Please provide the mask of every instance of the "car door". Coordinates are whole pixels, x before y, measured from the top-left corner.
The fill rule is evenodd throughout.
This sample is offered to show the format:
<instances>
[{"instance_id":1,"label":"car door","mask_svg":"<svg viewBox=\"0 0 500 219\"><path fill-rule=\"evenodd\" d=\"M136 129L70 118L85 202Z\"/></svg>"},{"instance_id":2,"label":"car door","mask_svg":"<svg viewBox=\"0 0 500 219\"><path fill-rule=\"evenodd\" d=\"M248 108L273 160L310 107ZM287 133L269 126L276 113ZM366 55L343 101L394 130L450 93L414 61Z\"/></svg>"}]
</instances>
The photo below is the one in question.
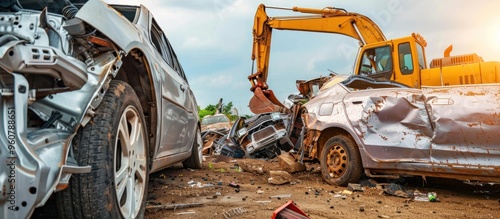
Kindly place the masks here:
<instances>
[{"instance_id":1,"label":"car door","mask_svg":"<svg viewBox=\"0 0 500 219\"><path fill-rule=\"evenodd\" d=\"M432 141L431 158L433 163L446 165L475 166L486 170L488 166L498 166L498 159L500 156L499 143L500 131L500 86L496 85L474 85L472 86L436 87L423 88L432 117L432 122L435 129L434 137Z\"/></svg>"},{"instance_id":2,"label":"car door","mask_svg":"<svg viewBox=\"0 0 500 219\"><path fill-rule=\"evenodd\" d=\"M421 94L419 90L411 89L371 89L351 92L345 96L344 101L346 111L351 124L361 140L366 152L375 160L386 162L428 162L430 155L430 144L432 136L432 129L425 104L425 99Z\"/></svg>"},{"instance_id":3,"label":"car door","mask_svg":"<svg viewBox=\"0 0 500 219\"><path fill-rule=\"evenodd\" d=\"M183 136L183 146L180 152L185 152L190 150L195 139L196 133L198 129L198 121L199 121L197 109L197 105L196 100L194 94L190 88L188 81L181 64L171 45L167 40L168 47L171 51L172 56L174 64L174 68L176 69L178 74L181 78L180 91L182 92L181 95L183 95L182 101L180 102L185 112L183 119L186 119L182 122L186 122L186 129L182 131L181 135Z\"/></svg>"},{"instance_id":4,"label":"car door","mask_svg":"<svg viewBox=\"0 0 500 219\"><path fill-rule=\"evenodd\" d=\"M160 143L157 152L156 158L159 158L180 153L184 150L183 148L187 146L188 128L189 123L188 118L187 111L184 105L186 101L185 86L184 80L178 72L179 70L174 62L173 54L163 33L157 23L152 18L151 27L151 39L153 44L161 56L161 60L155 63L154 64L154 70L160 74L161 80L161 106L159 106L161 110L160 119L161 119L160 130Z\"/></svg>"}]
</instances>

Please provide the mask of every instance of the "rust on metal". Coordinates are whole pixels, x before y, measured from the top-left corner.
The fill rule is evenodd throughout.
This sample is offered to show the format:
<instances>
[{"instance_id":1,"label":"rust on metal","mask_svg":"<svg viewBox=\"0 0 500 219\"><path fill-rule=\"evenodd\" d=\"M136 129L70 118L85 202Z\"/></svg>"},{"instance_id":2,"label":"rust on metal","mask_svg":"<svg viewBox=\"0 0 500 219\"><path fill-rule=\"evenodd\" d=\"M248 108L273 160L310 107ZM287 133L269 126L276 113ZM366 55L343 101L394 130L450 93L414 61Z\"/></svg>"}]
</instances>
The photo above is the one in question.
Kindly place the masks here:
<instances>
[{"instance_id":1,"label":"rust on metal","mask_svg":"<svg viewBox=\"0 0 500 219\"><path fill-rule=\"evenodd\" d=\"M358 145L364 169L370 172L372 176L405 175L415 175L496 182L500 182L500 103L497 99L500 86L492 84L443 87L426 87L418 89L390 86L384 88L383 84L388 82L369 81L368 79L353 77L321 91L305 105L307 113L303 117L308 130L303 139L303 144L307 152L306 157L313 158L320 152L325 141L317 138L329 138L342 133L334 130L341 130L350 134ZM334 99L338 100L332 113L327 115L321 114L325 105ZM348 88L345 92L341 92L340 86Z\"/></svg>"},{"instance_id":2,"label":"rust on metal","mask_svg":"<svg viewBox=\"0 0 500 219\"><path fill-rule=\"evenodd\" d=\"M485 95L485 93L476 93L471 91L467 91L469 92L463 93L463 95L468 96L476 96L480 95L481 96Z\"/></svg>"},{"instance_id":3,"label":"rust on metal","mask_svg":"<svg viewBox=\"0 0 500 219\"><path fill-rule=\"evenodd\" d=\"M210 133L206 135L203 140L203 146L202 153L205 154L212 154L213 150L212 151L212 147L215 141L217 141L221 136L215 133Z\"/></svg>"},{"instance_id":4,"label":"rust on metal","mask_svg":"<svg viewBox=\"0 0 500 219\"><path fill-rule=\"evenodd\" d=\"M271 112L279 112L286 108L276 97L272 91L273 90L263 90L259 87L255 87L254 94L249 103L249 107L253 113L258 114L266 113Z\"/></svg>"}]
</instances>

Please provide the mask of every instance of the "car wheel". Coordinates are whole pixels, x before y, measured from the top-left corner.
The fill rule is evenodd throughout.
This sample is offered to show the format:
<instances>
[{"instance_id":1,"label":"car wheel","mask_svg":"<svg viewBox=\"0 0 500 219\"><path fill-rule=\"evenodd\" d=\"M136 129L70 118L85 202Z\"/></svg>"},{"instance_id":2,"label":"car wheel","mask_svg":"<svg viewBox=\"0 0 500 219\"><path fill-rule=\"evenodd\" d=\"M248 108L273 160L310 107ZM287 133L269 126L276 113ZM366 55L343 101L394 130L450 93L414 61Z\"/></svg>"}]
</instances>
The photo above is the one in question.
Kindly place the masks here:
<instances>
[{"instance_id":1,"label":"car wheel","mask_svg":"<svg viewBox=\"0 0 500 219\"><path fill-rule=\"evenodd\" d=\"M89 165L93 168L90 173L82 174L74 174L70 180L68 188L56 194L57 206L60 218L142 218L144 215L147 191L149 167L148 142L143 113L140 103L134 91L127 83L120 81L112 81L101 103L95 112L95 116L85 127L81 128L73 141L73 154L79 165Z\"/></svg>"},{"instance_id":2,"label":"car wheel","mask_svg":"<svg viewBox=\"0 0 500 219\"><path fill-rule=\"evenodd\" d=\"M191 156L186 160L182 163L185 168L189 168L198 169L202 168L203 155L202 154L203 147L201 135L200 130L197 130L196 137L193 143Z\"/></svg>"},{"instance_id":3,"label":"car wheel","mask_svg":"<svg viewBox=\"0 0 500 219\"><path fill-rule=\"evenodd\" d=\"M329 139L324 146L321 152L320 158L322 175L324 180L328 183L334 185L345 186L349 183L358 182L362 174L363 169L360 156L356 144L350 137L342 135L338 135Z\"/></svg>"}]
</instances>

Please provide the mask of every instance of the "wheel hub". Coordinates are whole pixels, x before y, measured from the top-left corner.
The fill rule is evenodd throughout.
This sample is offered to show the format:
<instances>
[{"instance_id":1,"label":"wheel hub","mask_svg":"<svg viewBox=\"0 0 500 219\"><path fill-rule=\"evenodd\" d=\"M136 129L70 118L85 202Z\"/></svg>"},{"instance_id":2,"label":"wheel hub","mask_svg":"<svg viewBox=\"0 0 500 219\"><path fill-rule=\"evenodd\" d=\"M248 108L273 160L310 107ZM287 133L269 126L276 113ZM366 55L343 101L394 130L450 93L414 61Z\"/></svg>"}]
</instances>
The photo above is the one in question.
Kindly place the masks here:
<instances>
[{"instance_id":1,"label":"wheel hub","mask_svg":"<svg viewBox=\"0 0 500 219\"><path fill-rule=\"evenodd\" d=\"M119 122L118 129L116 136L115 148L114 177L116 195L121 214L125 218L135 218L139 212L144 199L144 192L146 189L147 170L146 172L146 139L144 129L138 111L133 107L129 106L123 113Z\"/></svg>"},{"instance_id":2,"label":"wheel hub","mask_svg":"<svg viewBox=\"0 0 500 219\"><path fill-rule=\"evenodd\" d=\"M336 178L340 177L344 174L347 167L348 161L348 156L345 149L340 145L334 145L330 150L327 156L327 160L328 170L331 177Z\"/></svg>"}]
</instances>

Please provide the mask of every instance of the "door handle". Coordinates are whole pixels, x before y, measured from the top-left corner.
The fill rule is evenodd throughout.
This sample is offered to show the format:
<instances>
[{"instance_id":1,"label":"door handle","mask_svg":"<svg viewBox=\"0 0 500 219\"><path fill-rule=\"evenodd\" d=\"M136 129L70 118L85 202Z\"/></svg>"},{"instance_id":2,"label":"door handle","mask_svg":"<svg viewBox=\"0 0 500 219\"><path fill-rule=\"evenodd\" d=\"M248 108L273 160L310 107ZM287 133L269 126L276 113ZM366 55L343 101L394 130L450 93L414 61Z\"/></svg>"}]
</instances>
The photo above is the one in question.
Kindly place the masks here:
<instances>
[{"instance_id":1,"label":"door handle","mask_svg":"<svg viewBox=\"0 0 500 219\"><path fill-rule=\"evenodd\" d=\"M184 92L186 88L186 86L182 84L180 86L180 90Z\"/></svg>"},{"instance_id":2,"label":"door handle","mask_svg":"<svg viewBox=\"0 0 500 219\"><path fill-rule=\"evenodd\" d=\"M353 101L352 103L357 105L358 104L362 104L362 101Z\"/></svg>"}]
</instances>

